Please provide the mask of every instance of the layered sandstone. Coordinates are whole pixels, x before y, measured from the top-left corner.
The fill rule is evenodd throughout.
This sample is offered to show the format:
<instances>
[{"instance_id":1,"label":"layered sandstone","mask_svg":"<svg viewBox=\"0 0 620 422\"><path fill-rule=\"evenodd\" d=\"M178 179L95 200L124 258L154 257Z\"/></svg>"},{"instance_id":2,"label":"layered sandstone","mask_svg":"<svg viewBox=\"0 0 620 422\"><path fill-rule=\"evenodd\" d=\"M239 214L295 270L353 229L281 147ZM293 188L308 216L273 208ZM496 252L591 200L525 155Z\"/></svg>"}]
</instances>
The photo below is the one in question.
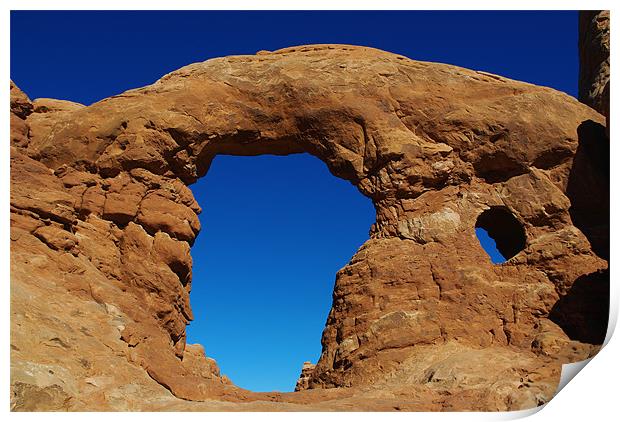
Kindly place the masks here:
<instances>
[{"instance_id":1,"label":"layered sandstone","mask_svg":"<svg viewBox=\"0 0 620 422\"><path fill-rule=\"evenodd\" d=\"M605 183L589 153L603 142L605 117L566 94L494 75L441 64L420 62L374 49L340 45L318 45L214 59L184 67L143 88L132 90L88 106L53 100L31 100L11 84L11 323L12 401L14 409L130 410L511 410L535 407L553 398L563 364L594 355L604 338L607 321L608 264L596 243L604 229L585 218L591 194ZM321 339L323 350L316 367L307 367L298 393L252 393L231 385L200 346L186 344L185 327L191 319L192 245L200 229L199 208L188 186L206 173L215 155L289 154L307 152L324 161L334 175L350 181L376 205L376 219L369 238L336 277L332 307ZM502 265L493 265L477 241L474 228L481 223L502 234L498 242L515 255ZM524 237L523 244L516 243L513 227Z\"/></svg>"}]
</instances>

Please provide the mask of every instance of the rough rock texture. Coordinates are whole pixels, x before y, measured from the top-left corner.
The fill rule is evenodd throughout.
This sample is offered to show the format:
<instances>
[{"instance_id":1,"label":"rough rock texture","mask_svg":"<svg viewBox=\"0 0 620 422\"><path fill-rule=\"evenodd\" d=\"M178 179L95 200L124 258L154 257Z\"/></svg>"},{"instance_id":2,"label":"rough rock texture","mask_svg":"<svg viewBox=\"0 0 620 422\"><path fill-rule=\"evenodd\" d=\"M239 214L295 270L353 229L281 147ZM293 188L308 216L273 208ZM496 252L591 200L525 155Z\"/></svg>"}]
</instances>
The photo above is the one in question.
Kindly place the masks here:
<instances>
[{"instance_id":1,"label":"rough rock texture","mask_svg":"<svg viewBox=\"0 0 620 422\"><path fill-rule=\"evenodd\" d=\"M31 101L11 84L11 348L13 409L134 410L509 410L535 407L553 398L563 364L593 356L603 340L607 322L608 266L574 220L576 203L585 213L590 180L599 183L582 145L598 146L604 117L566 94L494 75L441 64L420 62L374 49L339 45L320 45L215 59L186 66L149 85L87 106L51 100ZM206 173L215 154L290 154L308 152L324 161L334 175L353 182L376 206L376 221L366 242L336 277L333 303L322 337L323 352L314 370L307 367L300 393L252 393L231 385L200 346L185 344L185 326L190 320L191 246L200 229L199 207L187 186ZM502 265L493 265L476 238L474 228L483 223L514 256ZM522 245L515 242L512 226L526 238Z\"/></svg>"},{"instance_id":2,"label":"rough rock texture","mask_svg":"<svg viewBox=\"0 0 620 422\"><path fill-rule=\"evenodd\" d=\"M579 89L579 100L589 105L602 114L609 120L609 106L610 90L609 86L610 74L610 11L581 11L579 18L579 40L580 62Z\"/></svg>"},{"instance_id":3,"label":"rough rock texture","mask_svg":"<svg viewBox=\"0 0 620 422\"><path fill-rule=\"evenodd\" d=\"M315 365L308 361L303 363L302 371L299 378L296 384L295 391L305 390L309 388L309 381L312 373L316 365Z\"/></svg>"},{"instance_id":4,"label":"rough rock texture","mask_svg":"<svg viewBox=\"0 0 620 422\"><path fill-rule=\"evenodd\" d=\"M604 134L599 126L589 124L581 127L583 141L576 155L574 167L576 176L569 184L569 197L573 192L570 212L575 225L581 229L591 242L593 251L608 261L609 257L610 185L610 144L610 21L609 11L581 11L579 18L579 40L580 62L579 99L606 117L606 129ZM605 142L597 141L604 138ZM587 192L584 186L588 186Z\"/></svg>"}]
</instances>

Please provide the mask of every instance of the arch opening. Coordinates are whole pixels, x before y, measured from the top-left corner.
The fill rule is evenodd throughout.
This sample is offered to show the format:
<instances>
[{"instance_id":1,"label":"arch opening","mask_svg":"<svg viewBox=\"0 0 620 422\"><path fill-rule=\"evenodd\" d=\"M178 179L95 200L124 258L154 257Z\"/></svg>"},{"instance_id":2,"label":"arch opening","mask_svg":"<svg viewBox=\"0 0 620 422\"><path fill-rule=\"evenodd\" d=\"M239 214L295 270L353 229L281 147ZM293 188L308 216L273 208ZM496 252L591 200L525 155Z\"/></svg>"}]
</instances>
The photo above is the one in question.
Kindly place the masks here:
<instances>
[{"instance_id":1,"label":"arch opening","mask_svg":"<svg viewBox=\"0 0 620 422\"><path fill-rule=\"evenodd\" d=\"M309 154L292 154L287 156L267 155L251 156L216 155L207 173L191 187L196 199L203 209L200 219L203 228L192 247L193 277L191 300L194 319L187 328L187 343L201 343L208 356L216 360L222 374L227 376L238 386L255 391L293 391L305 360L316 363L321 353L321 336L331 305L335 276L367 239L370 226L375 220L375 210L371 200L363 195L349 182L332 175L323 161Z\"/></svg>"},{"instance_id":2,"label":"arch opening","mask_svg":"<svg viewBox=\"0 0 620 422\"><path fill-rule=\"evenodd\" d=\"M489 256L494 264L503 263L514 256L525 248L526 242L526 236L524 228L509 210L504 207L494 206L489 209L481 213L477 219L475 227L476 234L482 247Z\"/></svg>"}]
</instances>

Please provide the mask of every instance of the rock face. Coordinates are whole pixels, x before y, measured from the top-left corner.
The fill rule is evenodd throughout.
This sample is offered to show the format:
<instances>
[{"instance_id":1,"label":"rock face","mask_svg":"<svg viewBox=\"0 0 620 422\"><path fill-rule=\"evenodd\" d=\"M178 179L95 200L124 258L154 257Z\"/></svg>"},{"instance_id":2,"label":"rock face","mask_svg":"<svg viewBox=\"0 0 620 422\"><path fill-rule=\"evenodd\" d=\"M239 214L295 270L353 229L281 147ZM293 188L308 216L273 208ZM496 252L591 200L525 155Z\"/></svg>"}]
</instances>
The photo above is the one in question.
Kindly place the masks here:
<instances>
[{"instance_id":1,"label":"rock face","mask_svg":"<svg viewBox=\"0 0 620 422\"><path fill-rule=\"evenodd\" d=\"M309 388L309 382L312 373L316 366L310 362L304 362L300 376L296 384L295 391L305 390Z\"/></svg>"},{"instance_id":2,"label":"rock face","mask_svg":"<svg viewBox=\"0 0 620 422\"><path fill-rule=\"evenodd\" d=\"M579 18L579 39L580 61L579 90L579 100L589 105L602 114L609 120L609 99L610 93L609 89L610 71L610 11L581 11Z\"/></svg>"},{"instance_id":3,"label":"rock face","mask_svg":"<svg viewBox=\"0 0 620 422\"><path fill-rule=\"evenodd\" d=\"M274 410L511 410L535 407L553 398L563 364L593 356L604 339L607 322L608 266L573 219L575 206L586 213L590 164L579 151L599 144L605 117L571 97L554 90L448 65L420 62L370 48L324 44L210 60L181 68L147 87L132 90L88 106L52 100L31 101L11 83L11 348L13 409L128 410ZM252 393L229 384L199 345L186 345L185 326L192 318L190 303L192 264L190 248L200 229L199 207L187 186L205 174L216 154L290 154L307 152L323 160L335 176L351 181L376 206L376 221L365 244L336 276L332 307L322 337L322 354L314 370L308 366L297 393ZM476 226L485 226L511 258L502 265L493 265L475 237Z\"/></svg>"},{"instance_id":4,"label":"rock face","mask_svg":"<svg viewBox=\"0 0 620 422\"><path fill-rule=\"evenodd\" d=\"M604 134L599 126L589 124L581 127L583 141L574 159L575 174L580 174L569 182L569 192L572 202L570 211L574 223L589 239L595 252L605 259L609 260L610 185L610 147L609 143L610 133L610 26L609 11L580 11L579 32L580 67L579 100L590 106L606 117L606 129ZM605 142L597 141L605 138Z\"/></svg>"}]
</instances>

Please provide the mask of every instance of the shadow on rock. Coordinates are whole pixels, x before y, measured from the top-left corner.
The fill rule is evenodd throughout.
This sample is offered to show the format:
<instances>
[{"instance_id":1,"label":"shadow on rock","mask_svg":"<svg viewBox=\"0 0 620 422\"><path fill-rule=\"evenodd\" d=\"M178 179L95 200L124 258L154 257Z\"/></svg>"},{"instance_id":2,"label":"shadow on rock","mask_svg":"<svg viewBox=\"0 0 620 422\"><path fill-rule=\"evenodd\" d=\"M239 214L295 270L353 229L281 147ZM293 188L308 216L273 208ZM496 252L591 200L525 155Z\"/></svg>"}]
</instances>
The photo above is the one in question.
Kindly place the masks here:
<instances>
[{"instance_id":1,"label":"shadow on rock","mask_svg":"<svg viewBox=\"0 0 620 422\"><path fill-rule=\"evenodd\" d=\"M574 283L568 293L555 304L550 313L549 319L558 324L571 339L590 344L602 344L605 338L607 330L609 315L610 285L609 268L579 277Z\"/></svg>"},{"instance_id":2,"label":"shadow on rock","mask_svg":"<svg viewBox=\"0 0 620 422\"><path fill-rule=\"evenodd\" d=\"M583 232L590 242L594 252L603 259L609 260L609 232L610 210L609 184L610 176L610 149L609 140L606 135L605 127L591 120L585 120L578 128L579 144L573 162L568 181L566 193L572 203L569 210L573 224Z\"/></svg>"}]
</instances>

